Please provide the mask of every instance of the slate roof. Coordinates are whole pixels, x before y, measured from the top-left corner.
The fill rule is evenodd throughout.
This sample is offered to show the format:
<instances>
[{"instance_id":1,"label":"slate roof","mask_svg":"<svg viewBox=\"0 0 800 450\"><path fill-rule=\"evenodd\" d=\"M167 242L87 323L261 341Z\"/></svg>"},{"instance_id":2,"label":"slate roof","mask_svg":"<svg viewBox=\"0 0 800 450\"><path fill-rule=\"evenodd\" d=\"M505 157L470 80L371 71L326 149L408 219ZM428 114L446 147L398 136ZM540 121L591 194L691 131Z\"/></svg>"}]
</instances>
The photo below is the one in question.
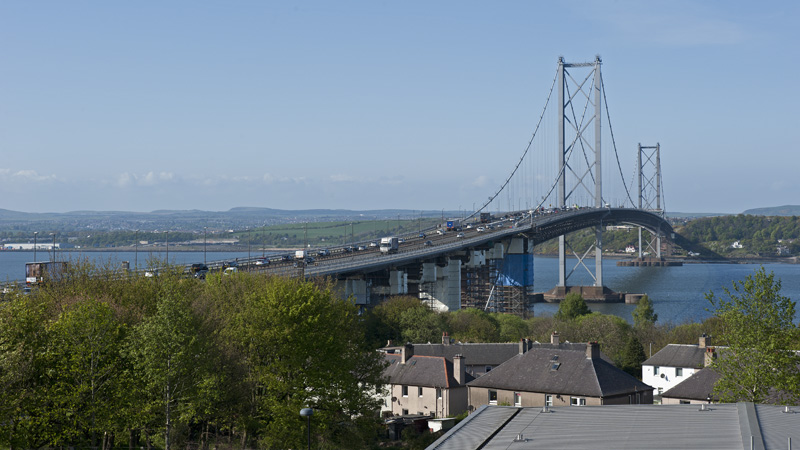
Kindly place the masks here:
<instances>
[{"instance_id":1,"label":"slate roof","mask_svg":"<svg viewBox=\"0 0 800 450\"><path fill-rule=\"evenodd\" d=\"M679 399L694 400L706 400L710 394L712 401L716 401L719 399L712 393L714 385L720 378L718 373L710 368L705 368L696 372L689 377L670 389L661 394L662 397Z\"/></svg>"},{"instance_id":2,"label":"slate roof","mask_svg":"<svg viewBox=\"0 0 800 450\"><path fill-rule=\"evenodd\" d=\"M384 359L389 364L384 370L383 374L390 384L445 388L446 389L456 388L460 386L453 375L453 363L442 357L421 356L417 355L411 357L405 364L401 364L401 358L399 354L385 354ZM473 381L474 377L466 373L465 382Z\"/></svg>"},{"instance_id":3,"label":"slate roof","mask_svg":"<svg viewBox=\"0 0 800 450\"><path fill-rule=\"evenodd\" d=\"M786 450L789 437L796 443L800 438L800 411L784 413L781 407L748 403L711 405L708 411L700 411L699 405L617 405L570 407L551 407L548 412L542 412L542 408L523 408L496 406L483 406L429 446L426 450L507 450L564 449L568 450L637 449L698 449L711 450L750 449L753 435L753 448L770 450L775 449Z\"/></svg>"},{"instance_id":4,"label":"slate roof","mask_svg":"<svg viewBox=\"0 0 800 450\"><path fill-rule=\"evenodd\" d=\"M621 370L601 358L588 359L585 350L581 351L557 348L535 347L523 354L515 356L486 374L469 383L469 387L480 387L509 390L595 397L606 397L623 394L652 390L653 388Z\"/></svg>"},{"instance_id":5,"label":"slate roof","mask_svg":"<svg viewBox=\"0 0 800 450\"><path fill-rule=\"evenodd\" d=\"M688 368L694 368L699 369L704 367L704 355L706 351L706 347L700 347L697 345L675 344L669 344L643 363L643 365L660 366Z\"/></svg>"},{"instance_id":6,"label":"slate roof","mask_svg":"<svg viewBox=\"0 0 800 450\"><path fill-rule=\"evenodd\" d=\"M485 365L498 366L513 357L519 354L519 343L454 343L449 345L427 343L429 344L414 344L414 355L443 357L452 362L455 354L462 354L465 358L465 364L473 366L481 366ZM569 350L585 351L585 343L572 343L566 342L558 344L531 342L529 348L555 348ZM611 364L614 364L608 357L601 352L601 357ZM389 347L385 349L395 349L398 353L401 347Z\"/></svg>"}]
</instances>

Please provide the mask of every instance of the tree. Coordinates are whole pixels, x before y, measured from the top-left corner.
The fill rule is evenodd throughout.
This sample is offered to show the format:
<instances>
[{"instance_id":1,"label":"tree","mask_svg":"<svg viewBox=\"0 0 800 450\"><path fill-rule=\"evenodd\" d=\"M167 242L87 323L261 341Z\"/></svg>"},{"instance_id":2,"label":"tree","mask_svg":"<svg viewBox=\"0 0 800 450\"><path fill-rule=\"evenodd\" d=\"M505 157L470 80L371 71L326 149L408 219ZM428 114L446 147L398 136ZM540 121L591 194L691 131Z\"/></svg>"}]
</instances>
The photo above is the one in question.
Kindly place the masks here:
<instances>
[{"instance_id":1,"label":"tree","mask_svg":"<svg viewBox=\"0 0 800 450\"><path fill-rule=\"evenodd\" d=\"M580 316L590 314L591 312L582 296L578 293L574 292L566 293L565 299L560 302L558 311L555 316L557 319L568 320L574 319Z\"/></svg>"},{"instance_id":2,"label":"tree","mask_svg":"<svg viewBox=\"0 0 800 450\"><path fill-rule=\"evenodd\" d=\"M49 423L61 424L60 431L49 439L52 446L73 443L87 443L81 439L88 434L91 448L97 448L97 438L104 432L113 436L119 403L121 373L127 368L120 354L124 334L122 326L115 317L110 307L105 303L90 299L78 303L64 313L47 328L49 336L46 356L47 366L51 375L45 394L51 406L44 412L53 419Z\"/></svg>"},{"instance_id":3,"label":"tree","mask_svg":"<svg viewBox=\"0 0 800 450\"><path fill-rule=\"evenodd\" d=\"M175 422L187 423L192 406L191 401L198 397L199 387L206 373L205 359L209 353L206 342L200 334L200 320L193 312L187 299L172 289L167 289L158 303L156 313L144 319L134 330L129 349L129 354L134 363L135 370L141 377L140 391L144 408L150 411L152 417L160 417L163 422L164 442L165 450L171 449L171 436Z\"/></svg>"},{"instance_id":4,"label":"tree","mask_svg":"<svg viewBox=\"0 0 800 450\"><path fill-rule=\"evenodd\" d=\"M452 312L447 315L447 321L450 334L454 339L466 342L497 342L500 336L499 329L499 325L496 319L488 313L476 308L468 308Z\"/></svg>"},{"instance_id":5,"label":"tree","mask_svg":"<svg viewBox=\"0 0 800 450\"><path fill-rule=\"evenodd\" d=\"M647 358L641 343L634 335L630 335L627 340L625 346L620 353L616 364L619 368L633 376L641 379L641 365Z\"/></svg>"},{"instance_id":6,"label":"tree","mask_svg":"<svg viewBox=\"0 0 800 450\"><path fill-rule=\"evenodd\" d=\"M529 325L524 319L516 315L501 313L494 313L490 315L498 322L500 331L500 342L516 342L523 338L529 336Z\"/></svg>"},{"instance_id":7,"label":"tree","mask_svg":"<svg viewBox=\"0 0 800 450\"><path fill-rule=\"evenodd\" d=\"M774 274L761 267L752 275L748 275L744 281L734 281L732 290L724 288L725 297L720 297L711 292L706 295L713 309L714 315L722 321L722 342L728 345L712 365L721 377L714 389L714 393L724 402L748 401L753 402L763 402L774 394L779 394L778 403L793 403L800 399L800 359L791 347L797 328L793 323L796 302L780 294L781 282L774 279Z\"/></svg>"},{"instance_id":8,"label":"tree","mask_svg":"<svg viewBox=\"0 0 800 450\"><path fill-rule=\"evenodd\" d=\"M633 311L632 314L634 321L634 326L637 328L643 328L646 326L655 324L659 316L654 311L652 302L646 293L639 301L636 307Z\"/></svg>"}]
</instances>

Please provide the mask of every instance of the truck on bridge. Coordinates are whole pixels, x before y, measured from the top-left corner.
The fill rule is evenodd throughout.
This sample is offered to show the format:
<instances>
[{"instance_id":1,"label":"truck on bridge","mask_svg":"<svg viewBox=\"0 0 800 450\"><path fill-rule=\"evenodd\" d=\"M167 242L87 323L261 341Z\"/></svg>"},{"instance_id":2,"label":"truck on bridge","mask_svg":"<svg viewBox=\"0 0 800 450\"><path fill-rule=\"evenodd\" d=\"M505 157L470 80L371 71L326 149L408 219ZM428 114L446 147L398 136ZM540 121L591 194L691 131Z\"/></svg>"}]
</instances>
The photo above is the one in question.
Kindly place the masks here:
<instances>
[{"instance_id":1,"label":"truck on bridge","mask_svg":"<svg viewBox=\"0 0 800 450\"><path fill-rule=\"evenodd\" d=\"M389 254L396 253L399 248L399 237L383 237L380 242L380 250L382 253Z\"/></svg>"},{"instance_id":2,"label":"truck on bridge","mask_svg":"<svg viewBox=\"0 0 800 450\"><path fill-rule=\"evenodd\" d=\"M461 229L461 224L460 220L456 219L452 219L454 220L450 220L446 221L446 227L447 231L460 231Z\"/></svg>"}]
</instances>

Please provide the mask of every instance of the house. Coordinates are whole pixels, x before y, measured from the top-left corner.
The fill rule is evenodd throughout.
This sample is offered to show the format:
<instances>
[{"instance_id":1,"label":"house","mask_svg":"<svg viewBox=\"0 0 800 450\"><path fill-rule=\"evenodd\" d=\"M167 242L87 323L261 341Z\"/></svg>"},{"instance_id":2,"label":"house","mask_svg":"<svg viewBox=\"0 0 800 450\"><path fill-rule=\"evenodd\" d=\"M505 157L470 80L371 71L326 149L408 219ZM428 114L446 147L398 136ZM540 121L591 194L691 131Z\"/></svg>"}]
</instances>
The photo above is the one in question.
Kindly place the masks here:
<instances>
[{"instance_id":1,"label":"house","mask_svg":"<svg viewBox=\"0 0 800 450\"><path fill-rule=\"evenodd\" d=\"M707 367L697 371L683 381L661 394L661 403L665 405L676 404L698 404L716 402L719 400L713 392L714 386L720 377L718 373L711 368Z\"/></svg>"},{"instance_id":2,"label":"house","mask_svg":"<svg viewBox=\"0 0 800 450\"><path fill-rule=\"evenodd\" d=\"M414 344L414 355L443 357L452 362L455 355L463 355L466 373L476 377L481 376L513 357L532 348L563 348L583 351L586 345L582 343L561 342L557 331L551 334L551 343L543 343L522 339L516 343L469 343L453 342L447 332L443 333L441 344ZM394 353L400 353L401 347L390 346L382 348L383 352ZM607 356L601 353L601 357L613 364Z\"/></svg>"},{"instance_id":3,"label":"house","mask_svg":"<svg viewBox=\"0 0 800 450\"><path fill-rule=\"evenodd\" d=\"M386 383L384 405L381 411L382 415L402 415L417 414L432 417L445 417L462 413L467 410L467 392L466 383L475 378L465 372L465 358L461 355L455 355L452 362L441 356L414 355L414 345L406 344L399 353L385 353L384 357L388 364L383 373Z\"/></svg>"},{"instance_id":4,"label":"house","mask_svg":"<svg viewBox=\"0 0 800 450\"><path fill-rule=\"evenodd\" d=\"M519 450L552 449L590 450L605 449L786 449L800 441L800 409L749 403L707 405L620 405L587 407L519 408L499 406L482 406L430 445L425 450L485 450L504 449Z\"/></svg>"},{"instance_id":5,"label":"house","mask_svg":"<svg viewBox=\"0 0 800 450\"><path fill-rule=\"evenodd\" d=\"M731 248L736 249L742 249L743 247L743 245L739 242L741 241L735 241L731 246Z\"/></svg>"},{"instance_id":6,"label":"house","mask_svg":"<svg viewBox=\"0 0 800 450\"><path fill-rule=\"evenodd\" d=\"M636 250L635 246L631 245L627 245L625 249L625 253L635 253L636 251Z\"/></svg>"},{"instance_id":7,"label":"house","mask_svg":"<svg viewBox=\"0 0 800 450\"><path fill-rule=\"evenodd\" d=\"M710 364L716 356L716 349L711 346L711 338L704 334L699 338L697 345L675 344L669 344L644 362L642 366L642 382L655 387L654 399L658 402L662 393L674 387L679 383L685 380L697 371Z\"/></svg>"},{"instance_id":8,"label":"house","mask_svg":"<svg viewBox=\"0 0 800 450\"><path fill-rule=\"evenodd\" d=\"M490 372L468 383L469 393L469 409L473 410L483 405L546 406L625 404L647 404L653 401L653 388L621 370L602 357L598 342L584 344L582 350L575 350L573 346L534 346L510 359Z\"/></svg>"}]
</instances>

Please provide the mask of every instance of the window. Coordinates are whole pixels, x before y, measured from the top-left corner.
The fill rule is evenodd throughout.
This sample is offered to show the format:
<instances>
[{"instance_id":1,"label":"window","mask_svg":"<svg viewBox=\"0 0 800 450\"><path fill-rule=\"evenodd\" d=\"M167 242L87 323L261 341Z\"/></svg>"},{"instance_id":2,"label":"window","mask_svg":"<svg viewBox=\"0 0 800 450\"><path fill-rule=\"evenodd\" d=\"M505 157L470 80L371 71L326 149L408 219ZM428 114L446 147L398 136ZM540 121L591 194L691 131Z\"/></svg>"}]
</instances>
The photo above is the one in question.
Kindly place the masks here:
<instances>
[{"instance_id":1,"label":"window","mask_svg":"<svg viewBox=\"0 0 800 450\"><path fill-rule=\"evenodd\" d=\"M437 399L441 399L442 397L442 388L436 388L436 397Z\"/></svg>"},{"instance_id":2,"label":"window","mask_svg":"<svg viewBox=\"0 0 800 450\"><path fill-rule=\"evenodd\" d=\"M408 415L409 413L408 409L402 409L402 415Z\"/></svg>"},{"instance_id":3,"label":"window","mask_svg":"<svg viewBox=\"0 0 800 450\"><path fill-rule=\"evenodd\" d=\"M423 389L422 387L418 387L418 397L423 397Z\"/></svg>"},{"instance_id":4,"label":"window","mask_svg":"<svg viewBox=\"0 0 800 450\"><path fill-rule=\"evenodd\" d=\"M485 367L485 372L487 373L492 370L492 366L488 365L486 366Z\"/></svg>"},{"instance_id":5,"label":"window","mask_svg":"<svg viewBox=\"0 0 800 450\"><path fill-rule=\"evenodd\" d=\"M521 393L519 392L514 392L514 405L517 406L522 406L521 395Z\"/></svg>"},{"instance_id":6,"label":"window","mask_svg":"<svg viewBox=\"0 0 800 450\"><path fill-rule=\"evenodd\" d=\"M490 390L488 391L489 399L489 404L494 405L498 404L497 403L497 391L495 390Z\"/></svg>"},{"instance_id":7,"label":"window","mask_svg":"<svg viewBox=\"0 0 800 450\"><path fill-rule=\"evenodd\" d=\"M402 396L404 397L408 397L408 386L404 385L402 387Z\"/></svg>"},{"instance_id":8,"label":"window","mask_svg":"<svg viewBox=\"0 0 800 450\"><path fill-rule=\"evenodd\" d=\"M553 406L553 396L551 395L545 395L545 406Z\"/></svg>"},{"instance_id":9,"label":"window","mask_svg":"<svg viewBox=\"0 0 800 450\"><path fill-rule=\"evenodd\" d=\"M660 367L658 366L654 366L653 372L655 376L659 375L660 371Z\"/></svg>"},{"instance_id":10,"label":"window","mask_svg":"<svg viewBox=\"0 0 800 450\"><path fill-rule=\"evenodd\" d=\"M679 400L679 404L690 404L690 401L686 400Z\"/></svg>"},{"instance_id":11,"label":"window","mask_svg":"<svg viewBox=\"0 0 800 450\"><path fill-rule=\"evenodd\" d=\"M659 395L660 396L663 392L663 387L658 387L657 395Z\"/></svg>"},{"instance_id":12,"label":"window","mask_svg":"<svg viewBox=\"0 0 800 450\"><path fill-rule=\"evenodd\" d=\"M575 397L571 397L570 400L570 405L573 406L585 406L586 404L586 400L585 398Z\"/></svg>"},{"instance_id":13,"label":"window","mask_svg":"<svg viewBox=\"0 0 800 450\"><path fill-rule=\"evenodd\" d=\"M682 377L683 375L683 369L681 368L676 368L675 371L675 376L678 377Z\"/></svg>"}]
</instances>

